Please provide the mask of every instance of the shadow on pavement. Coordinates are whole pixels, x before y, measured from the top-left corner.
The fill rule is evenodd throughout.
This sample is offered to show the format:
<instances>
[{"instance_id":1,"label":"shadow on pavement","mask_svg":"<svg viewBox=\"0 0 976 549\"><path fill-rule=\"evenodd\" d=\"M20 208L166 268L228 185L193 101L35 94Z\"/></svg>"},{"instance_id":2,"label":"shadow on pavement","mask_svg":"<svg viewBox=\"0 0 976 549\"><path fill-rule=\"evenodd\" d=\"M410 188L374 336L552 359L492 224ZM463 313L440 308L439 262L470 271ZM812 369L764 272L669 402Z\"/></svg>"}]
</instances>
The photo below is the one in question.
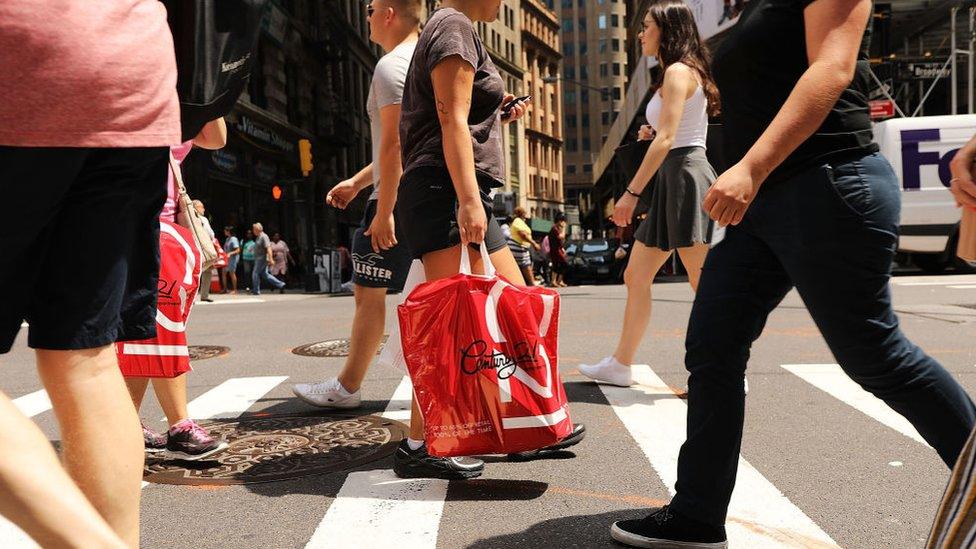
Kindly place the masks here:
<instances>
[{"instance_id":1,"label":"shadow on pavement","mask_svg":"<svg viewBox=\"0 0 976 549\"><path fill-rule=\"evenodd\" d=\"M496 536L480 540L466 546L469 549L497 549L535 547L583 548L612 547L624 547L617 544L610 538L609 531L610 525L615 521L644 517L648 510L634 509L593 515L579 515L556 518L540 522L521 532Z\"/></svg>"}]
</instances>

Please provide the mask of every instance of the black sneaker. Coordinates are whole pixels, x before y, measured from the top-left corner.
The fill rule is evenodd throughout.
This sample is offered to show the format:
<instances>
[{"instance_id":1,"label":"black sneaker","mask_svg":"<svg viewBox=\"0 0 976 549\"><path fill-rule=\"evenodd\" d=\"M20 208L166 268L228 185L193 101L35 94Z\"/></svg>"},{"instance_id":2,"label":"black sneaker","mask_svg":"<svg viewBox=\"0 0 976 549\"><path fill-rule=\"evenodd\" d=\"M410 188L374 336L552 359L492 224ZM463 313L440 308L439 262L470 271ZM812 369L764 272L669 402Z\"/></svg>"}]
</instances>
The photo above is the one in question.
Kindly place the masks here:
<instances>
[{"instance_id":1,"label":"black sneaker","mask_svg":"<svg viewBox=\"0 0 976 549\"><path fill-rule=\"evenodd\" d=\"M726 549L728 545L724 526L713 526L681 515L665 506L642 519L619 521L611 526L611 537L622 544L632 547L659 549L681 549L688 548L711 549Z\"/></svg>"},{"instance_id":2,"label":"black sneaker","mask_svg":"<svg viewBox=\"0 0 976 549\"><path fill-rule=\"evenodd\" d=\"M566 437L555 444L541 449L511 454L507 456L510 461L527 461L544 458L554 453L564 450L581 442L585 437L586 430L584 424L574 424L573 431Z\"/></svg>"},{"instance_id":3,"label":"black sneaker","mask_svg":"<svg viewBox=\"0 0 976 549\"><path fill-rule=\"evenodd\" d=\"M429 455L425 444L416 450L411 450L405 438L398 447L394 455L394 471L399 478L435 478L449 480L461 480L475 478L482 474L484 467L484 462L475 458L463 457L442 458Z\"/></svg>"},{"instance_id":4,"label":"black sneaker","mask_svg":"<svg viewBox=\"0 0 976 549\"><path fill-rule=\"evenodd\" d=\"M202 427L191 419L186 419L171 427L168 433L166 448L169 457L187 460L199 460L210 456L228 447L227 443L214 438Z\"/></svg>"}]
</instances>

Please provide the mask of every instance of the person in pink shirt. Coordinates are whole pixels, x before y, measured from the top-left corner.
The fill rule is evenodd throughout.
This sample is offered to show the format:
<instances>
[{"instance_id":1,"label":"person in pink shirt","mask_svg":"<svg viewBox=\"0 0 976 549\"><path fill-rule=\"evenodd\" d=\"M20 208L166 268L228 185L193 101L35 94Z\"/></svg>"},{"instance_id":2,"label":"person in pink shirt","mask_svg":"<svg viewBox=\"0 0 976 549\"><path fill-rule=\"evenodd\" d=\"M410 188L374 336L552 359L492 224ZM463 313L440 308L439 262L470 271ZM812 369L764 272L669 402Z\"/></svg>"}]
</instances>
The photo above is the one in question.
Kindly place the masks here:
<instances>
[{"instance_id":1,"label":"person in pink shirt","mask_svg":"<svg viewBox=\"0 0 976 549\"><path fill-rule=\"evenodd\" d=\"M25 319L29 324L27 344L35 350L38 371L61 428L64 470L41 432L0 394L0 484L6 493L0 500L0 511L43 546L117 547L138 545L140 487L144 459L138 419L120 373L113 342L155 336L159 228L158 215L165 200L169 147L181 141L174 46L163 5L156 0L114 0L110 2L82 2L78 0L5 0L0 3L0 72L4 94L0 107L0 216L5 222L0 241L4 253L0 269L0 354L9 352Z\"/></svg>"}]
</instances>

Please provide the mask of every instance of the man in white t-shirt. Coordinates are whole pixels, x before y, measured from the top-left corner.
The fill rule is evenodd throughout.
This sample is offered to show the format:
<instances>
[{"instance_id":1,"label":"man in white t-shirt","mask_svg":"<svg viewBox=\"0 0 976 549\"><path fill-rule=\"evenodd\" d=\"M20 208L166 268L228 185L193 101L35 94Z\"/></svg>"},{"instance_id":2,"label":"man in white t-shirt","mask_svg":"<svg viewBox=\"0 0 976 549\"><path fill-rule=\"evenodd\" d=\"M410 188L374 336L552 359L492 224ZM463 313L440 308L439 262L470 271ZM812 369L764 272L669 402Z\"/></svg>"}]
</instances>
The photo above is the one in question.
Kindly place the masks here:
<instances>
[{"instance_id":1,"label":"man in white t-shirt","mask_svg":"<svg viewBox=\"0 0 976 549\"><path fill-rule=\"evenodd\" d=\"M402 172L399 137L400 105L404 83L419 33L421 0L372 0L367 9L371 40L387 52L376 65L368 96L367 109L371 123L372 162L352 177L337 184L327 195L327 203L342 210L364 189L372 186L363 221L353 238L352 250L354 290L357 304L350 344L350 352L344 368L337 378L331 378L321 383L296 385L293 390L298 397L312 405L331 408L355 408L361 405L360 387L369 365L376 354L382 339L385 321L385 297L388 289L402 288L410 263L411 256L400 234L400 227L394 217L397 189Z\"/></svg>"}]
</instances>

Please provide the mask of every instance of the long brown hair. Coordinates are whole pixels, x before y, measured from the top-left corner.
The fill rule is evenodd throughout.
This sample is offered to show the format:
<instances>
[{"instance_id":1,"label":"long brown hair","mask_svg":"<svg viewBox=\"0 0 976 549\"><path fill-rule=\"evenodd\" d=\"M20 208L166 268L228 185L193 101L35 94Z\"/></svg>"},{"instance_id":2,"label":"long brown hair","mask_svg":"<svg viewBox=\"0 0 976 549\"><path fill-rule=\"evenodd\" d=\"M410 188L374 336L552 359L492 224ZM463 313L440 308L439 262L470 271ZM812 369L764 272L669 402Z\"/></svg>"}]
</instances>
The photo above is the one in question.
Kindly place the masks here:
<instances>
[{"instance_id":1,"label":"long brown hair","mask_svg":"<svg viewBox=\"0 0 976 549\"><path fill-rule=\"evenodd\" d=\"M660 0L652 3L647 12L660 29L660 45L657 57L662 69L654 84L654 92L663 85L664 71L672 64L681 62L693 69L698 74L708 104L707 108L709 116L717 116L721 108L719 92L710 72L711 56L707 47L701 37L690 8L681 0Z\"/></svg>"}]
</instances>

